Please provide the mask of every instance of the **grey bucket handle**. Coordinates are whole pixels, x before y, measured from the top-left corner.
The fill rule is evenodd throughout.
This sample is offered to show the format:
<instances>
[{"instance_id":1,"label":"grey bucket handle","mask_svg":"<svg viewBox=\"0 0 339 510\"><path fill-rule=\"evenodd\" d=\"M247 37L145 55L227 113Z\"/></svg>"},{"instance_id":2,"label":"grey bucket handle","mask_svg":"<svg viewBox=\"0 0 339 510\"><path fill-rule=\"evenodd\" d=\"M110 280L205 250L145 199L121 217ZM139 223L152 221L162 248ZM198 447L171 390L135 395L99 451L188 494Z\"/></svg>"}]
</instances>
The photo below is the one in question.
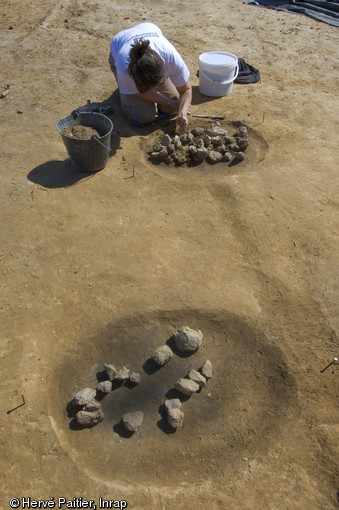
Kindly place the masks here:
<instances>
[{"instance_id":1,"label":"grey bucket handle","mask_svg":"<svg viewBox=\"0 0 339 510\"><path fill-rule=\"evenodd\" d=\"M111 148L109 148L99 140L99 139L95 134L92 138L99 143L102 147L110 152L111 152Z\"/></svg>"}]
</instances>

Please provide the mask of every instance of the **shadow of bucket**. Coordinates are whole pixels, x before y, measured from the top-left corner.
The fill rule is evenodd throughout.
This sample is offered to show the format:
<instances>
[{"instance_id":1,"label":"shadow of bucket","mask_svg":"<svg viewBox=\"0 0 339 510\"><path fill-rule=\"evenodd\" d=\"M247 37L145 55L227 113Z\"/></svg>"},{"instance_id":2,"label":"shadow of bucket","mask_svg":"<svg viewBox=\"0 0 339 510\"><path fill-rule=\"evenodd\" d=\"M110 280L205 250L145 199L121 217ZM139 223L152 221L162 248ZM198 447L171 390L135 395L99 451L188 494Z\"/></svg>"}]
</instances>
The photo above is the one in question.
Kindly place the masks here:
<instances>
[{"instance_id":1,"label":"shadow of bucket","mask_svg":"<svg viewBox=\"0 0 339 510\"><path fill-rule=\"evenodd\" d=\"M221 97L230 94L232 91L234 81L237 77L239 72L238 59L236 55L228 52L215 51L203 53L199 57L199 90L201 94L212 97Z\"/></svg>"},{"instance_id":2,"label":"shadow of bucket","mask_svg":"<svg viewBox=\"0 0 339 510\"><path fill-rule=\"evenodd\" d=\"M103 169L108 161L111 148L111 137L113 129L113 124L111 120L103 114L97 113L74 113L61 119L57 122L56 127L62 138L67 151L73 165L77 169L86 172L96 172ZM93 128L98 132L99 136L93 136L89 139L81 139L69 136L62 131L65 129L72 129L75 125L80 125Z\"/></svg>"}]
</instances>

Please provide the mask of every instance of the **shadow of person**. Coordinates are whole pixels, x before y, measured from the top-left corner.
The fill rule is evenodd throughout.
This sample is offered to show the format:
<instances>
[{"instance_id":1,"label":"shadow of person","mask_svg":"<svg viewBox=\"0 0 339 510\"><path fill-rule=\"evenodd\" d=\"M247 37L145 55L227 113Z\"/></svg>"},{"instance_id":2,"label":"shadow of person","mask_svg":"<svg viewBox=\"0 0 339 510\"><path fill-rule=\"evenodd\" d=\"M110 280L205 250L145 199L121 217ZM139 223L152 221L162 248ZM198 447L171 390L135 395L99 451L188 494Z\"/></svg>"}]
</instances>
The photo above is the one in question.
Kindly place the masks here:
<instances>
[{"instance_id":1,"label":"shadow of person","mask_svg":"<svg viewBox=\"0 0 339 510\"><path fill-rule=\"evenodd\" d=\"M198 105L211 102L219 99L221 98L216 97L212 97L206 96L200 93L199 88L199 86L193 84L192 89L192 105Z\"/></svg>"}]
</instances>

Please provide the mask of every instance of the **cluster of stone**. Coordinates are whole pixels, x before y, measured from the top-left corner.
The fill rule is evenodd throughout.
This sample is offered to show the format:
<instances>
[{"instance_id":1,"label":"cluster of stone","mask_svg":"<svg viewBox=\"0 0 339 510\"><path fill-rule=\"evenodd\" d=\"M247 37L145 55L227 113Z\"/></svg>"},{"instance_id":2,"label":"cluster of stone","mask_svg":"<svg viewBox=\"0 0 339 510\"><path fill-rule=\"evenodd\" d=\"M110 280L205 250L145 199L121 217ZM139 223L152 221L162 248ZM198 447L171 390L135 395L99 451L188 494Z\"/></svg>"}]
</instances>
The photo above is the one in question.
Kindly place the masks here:
<instances>
[{"instance_id":1,"label":"cluster of stone","mask_svg":"<svg viewBox=\"0 0 339 510\"><path fill-rule=\"evenodd\" d=\"M212 164L220 162L224 162L229 163L233 160L242 161L245 157L244 152L248 146L248 132L245 126L239 127L236 132L231 136L223 129L218 121L212 123L209 129L201 127L196 127L189 131L172 137L166 133L159 142L154 144L153 149L150 153L150 160L154 163L159 163L163 162L168 165L173 164L177 165L192 164L196 164L205 160Z\"/></svg>"},{"instance_id":2,"label":"cluster of stone","mask_svg":"<svg viewBox=\"0 0 339 510\"><path fill-rule=\"evenodd\" d=\"M199 370L199 371L192 369L185 378L181 378L176 382L175 387L178 391L184 395L189 396L207 386L207 380L212 377L212 364L208 359ZM180 399L169 399L165 401L165 407L168 425L175 429L182 427L184 419L184 413L181 407L182 405Z\"/></svg>"},{"instance_id":3,"label":"cluster of stone","mask_svg":"<svg viewBox=\"0 0 339 510\"><path fill-rule=\"evenodd\" d=\"M177 349L181 352L192 353L198 350L203 340L203 336L200 330L197 331L193 330L187 326L184 326L173 333L173 338ZM173 352L169 346L165 344L157 348L152 357L153 361L159 366L162 366L169 362L173 356Z\"/></svg>"},{"instance_id":4,"label":"cluster of stone","mask_svg":"<svg viewBox=\"0 0 339 510\"><path fill-rule=\"evenodd\" d=\"M212 365L208 359L204 364L199 370L199 371L192 369L185 378L180 378L175 384L175 388L181 393L187 396L189 396L198 391L202 388L206 387L208 378L209 380L212 376Z\"/></svg>"},{"instance_id":5,"label":"cluster of stone","mask_svg":"<svg viewBox=\"0 0 339 510\"><path fill-rule=\"evenodd\" d=\"M117 371L113 365L108 364L104 364L106 379L98 383L95 389L87 387L79 391L75 396L72 403L79 409L75 416L75 419L78 424L84 427L91 427L96 425L104 419L104 415L101 409L101 404L95 399L99 395L107 394L112 391L112 387L113 381L124 383L128 381L134 385L139 384L140 382L140 373L133 372L131 375L129 370L125 367Z\"/></svg>"}]
</instances>

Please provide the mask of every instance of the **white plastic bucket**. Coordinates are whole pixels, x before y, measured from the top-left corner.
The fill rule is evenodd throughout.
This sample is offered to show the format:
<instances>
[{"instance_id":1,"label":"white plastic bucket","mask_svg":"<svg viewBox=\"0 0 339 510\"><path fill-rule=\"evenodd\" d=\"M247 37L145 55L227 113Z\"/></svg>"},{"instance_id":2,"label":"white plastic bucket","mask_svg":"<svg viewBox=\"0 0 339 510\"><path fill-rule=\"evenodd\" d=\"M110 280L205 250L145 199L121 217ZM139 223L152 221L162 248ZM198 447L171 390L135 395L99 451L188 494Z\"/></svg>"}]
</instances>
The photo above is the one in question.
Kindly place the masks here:
<instances>
[{"instance_id":1,"label":"white plastic bucket","mask_svg":"<svg viewBox=\"0 0 339 510\"><path fill-rule=\"evenodd\" d=\"M230 94L232 91L234 81L238 75L239 69L237 56L228 52L215 51L203 53L199 57L199 91L206 96L215 97L221 97Z\"/></svg>"}]
</instances>

